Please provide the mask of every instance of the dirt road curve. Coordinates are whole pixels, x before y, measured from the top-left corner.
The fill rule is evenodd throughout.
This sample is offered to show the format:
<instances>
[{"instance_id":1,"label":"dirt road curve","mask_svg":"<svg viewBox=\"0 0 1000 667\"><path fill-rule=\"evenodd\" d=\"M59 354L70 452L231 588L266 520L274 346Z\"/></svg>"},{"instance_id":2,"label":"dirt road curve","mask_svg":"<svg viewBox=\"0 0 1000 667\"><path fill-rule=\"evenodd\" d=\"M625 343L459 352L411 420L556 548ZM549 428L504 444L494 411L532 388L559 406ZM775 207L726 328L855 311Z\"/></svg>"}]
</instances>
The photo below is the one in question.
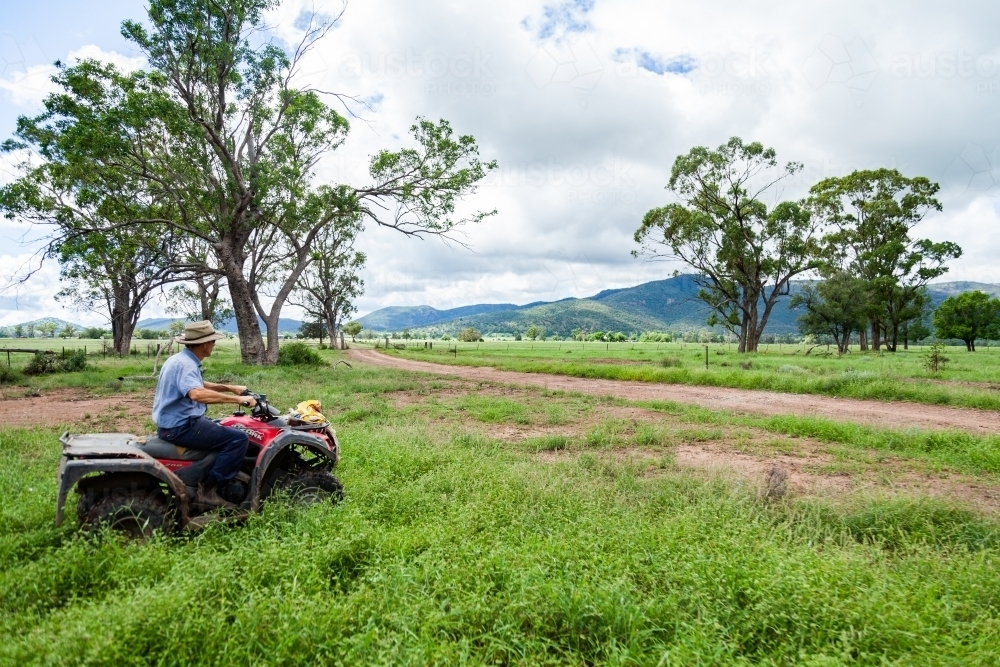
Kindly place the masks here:
<instances>
[{"instance_id":1,"label":"dirt road curve","mask_svg":"<svg viewBox=\"0 0 1000 667\"><path fill-rule=\"evenodd\" d=\"M500 371L492 368L443 365L391 357L372 350L353 349L351 356L360 361L412 371L449 375L472 380L488 381L605 396L613 396L628 400L658 400L692 404L708 408L756 414L773 415L787 414L806 415L883 427L915 427L929 429L959 429L979 434L1000 433L1000 413L966 408L956 408L904 402L880 402L802 394L789 394L752 390L578 378L558 375Z\"/></svg>"}]
</instances>

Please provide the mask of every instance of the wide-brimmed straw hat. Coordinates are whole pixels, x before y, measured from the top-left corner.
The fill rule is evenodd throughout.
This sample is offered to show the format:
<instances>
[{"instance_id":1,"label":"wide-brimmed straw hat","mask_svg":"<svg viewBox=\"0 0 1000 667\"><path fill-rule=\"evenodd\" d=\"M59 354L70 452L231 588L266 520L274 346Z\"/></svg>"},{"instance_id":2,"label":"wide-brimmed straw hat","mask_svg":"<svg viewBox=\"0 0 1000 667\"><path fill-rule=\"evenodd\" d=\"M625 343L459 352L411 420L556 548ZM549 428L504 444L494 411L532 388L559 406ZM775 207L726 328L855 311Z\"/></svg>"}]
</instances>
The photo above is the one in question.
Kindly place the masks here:
<instances>
[{"instance_id":1,"label":"wide-brimmed straw hat","mask_svg":"<svg viewBox=\"0 0 1000 667\"><path fill-rule=\"evenodd\" d=\"M216 332L211 322L207 320L202 321L186 323L183 334L175 339L178 342L187 346L197 345L225 338L225 334Z\"/></svg>"}]
</instances>

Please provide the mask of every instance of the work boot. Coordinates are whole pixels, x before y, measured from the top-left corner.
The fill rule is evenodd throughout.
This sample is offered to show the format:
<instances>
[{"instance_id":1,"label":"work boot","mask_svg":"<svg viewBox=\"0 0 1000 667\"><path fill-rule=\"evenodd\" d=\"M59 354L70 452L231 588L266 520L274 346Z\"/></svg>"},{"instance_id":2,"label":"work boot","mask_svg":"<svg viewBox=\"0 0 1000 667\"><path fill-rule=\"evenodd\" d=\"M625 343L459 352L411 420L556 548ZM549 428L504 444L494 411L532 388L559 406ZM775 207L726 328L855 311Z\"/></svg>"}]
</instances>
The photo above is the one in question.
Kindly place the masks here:
<instances>
[{"instance_id":1,"label":"work boot","mask_svg":"<svg viewBox=\"0 0 1000 667\"><path fill-rule=\"evenodd\" d=\"M208 486L203 482L198 484L198 489L192 504L201 509L210 509L225 508L238 509L237 505L227 501L219 495L217 488L214 486Z\"/></svg>"}]
</instances>

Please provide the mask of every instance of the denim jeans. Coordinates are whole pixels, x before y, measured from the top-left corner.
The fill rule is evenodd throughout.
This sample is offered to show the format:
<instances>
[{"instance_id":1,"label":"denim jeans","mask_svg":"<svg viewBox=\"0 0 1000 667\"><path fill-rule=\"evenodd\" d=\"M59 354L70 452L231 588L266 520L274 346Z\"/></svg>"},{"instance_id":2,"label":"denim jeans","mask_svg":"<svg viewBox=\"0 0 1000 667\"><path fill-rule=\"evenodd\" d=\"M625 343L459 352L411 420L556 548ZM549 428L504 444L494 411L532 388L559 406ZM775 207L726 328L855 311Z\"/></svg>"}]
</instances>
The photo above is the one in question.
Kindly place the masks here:
<instances>
[{"instance_id":1,"label":"denim jeans","mask_svg":"<svg viewBox=\"0 0 1000 667\"><path fill-rule=\"evenodd\" d=\"M239 429L223 426L203 416L190 418L187 424L168 429L158 428L158 437L179 446L197 450L218 451L219 453L206 480L207 486L213 486L232 480L239 471L248 447L248 435Z\"/></svg>"}]
</instances>

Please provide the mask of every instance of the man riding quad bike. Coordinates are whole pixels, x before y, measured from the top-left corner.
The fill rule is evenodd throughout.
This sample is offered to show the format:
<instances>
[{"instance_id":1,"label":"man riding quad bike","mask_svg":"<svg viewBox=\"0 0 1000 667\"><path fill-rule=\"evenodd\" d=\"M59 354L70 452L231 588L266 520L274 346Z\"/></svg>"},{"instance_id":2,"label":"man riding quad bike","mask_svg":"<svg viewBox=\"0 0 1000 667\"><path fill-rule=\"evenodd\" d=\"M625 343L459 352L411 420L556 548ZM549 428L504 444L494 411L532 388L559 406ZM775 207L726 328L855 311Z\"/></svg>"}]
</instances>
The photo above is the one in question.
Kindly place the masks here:
<instances>
[{"instance_id":1,"label":"man riding quad bike","mask_svg":"<svg viewBox=\"0 0 1000 667\"><path fill-rule=\"evenodd\" d=\"M339 444L329 424L313 409L283 419L262 395L253 394L244 387L205 382L201 376L201 360L210 355L219 337L208 321L189 324L178 341L186 348L166 361L159 376L152 416L157 425L157 436L139 437L129 434L62 434L63 452L58 474L57 526L63 521L65 501L74 484L79 494L77 512L81 525L105 524L137 536L147 536L157 529L198 528L217 518L241 518L249 511L258 511L262 500L279 490L308 501L326 497L336 501L343 497L342 485L332 473L339 460ZM216 422L204 416L207 404L234 403L252 410L250 417L240 410Z\"/></svg>"}]
</instances>

